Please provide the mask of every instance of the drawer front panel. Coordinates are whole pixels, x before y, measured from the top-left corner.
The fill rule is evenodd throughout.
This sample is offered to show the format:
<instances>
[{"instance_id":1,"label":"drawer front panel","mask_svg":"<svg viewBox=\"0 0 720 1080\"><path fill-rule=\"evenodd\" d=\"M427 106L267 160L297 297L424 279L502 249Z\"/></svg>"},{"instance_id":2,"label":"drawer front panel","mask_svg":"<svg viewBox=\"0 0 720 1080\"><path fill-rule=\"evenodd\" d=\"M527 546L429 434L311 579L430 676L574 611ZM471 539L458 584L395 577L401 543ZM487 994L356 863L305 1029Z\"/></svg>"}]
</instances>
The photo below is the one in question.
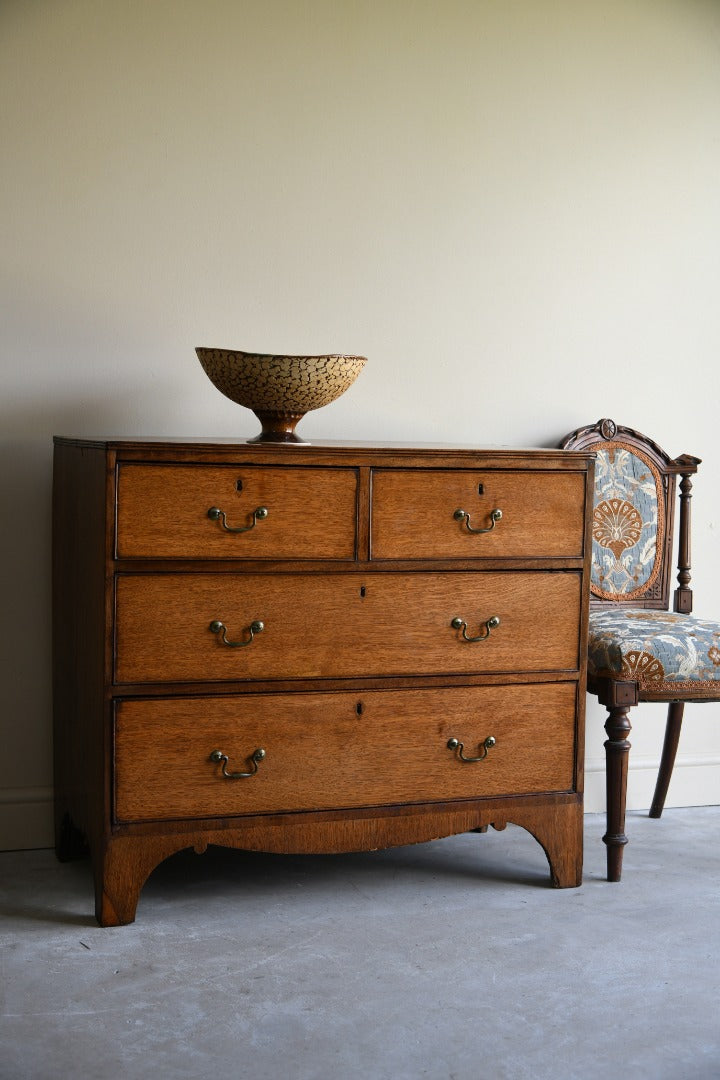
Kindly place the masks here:
<instances>
[{"instance_id":1,"label":"drawer front panel","mask_svg":"<svg viewBox=\"0 0 720 1080\"><path fill-rule=\"evenodd\" d=\"M261 695L121 701L117 706L115 730L115 817L120 822L243 815L298 810L317 810L573 790L576 685L565 683L394 692ZM496 740L480 763L466 763L447 745L451 737L462 741L466 756L481 756L480 747L490 735ZM252 772L251 754L258 749L266 751L253 776L228 780L221 772ZM227 757L226 763L210 760L215 749Z\"/></svg>"},{"instance_id":2,"label":"drawer front panel","mask_svg":"<svg viewBox=\"0 0 720 1080\"><path fill-rule=\"evenodd\" d=\"M569 472L478 470L379 470L372 472L372 557L378 559L455 559L530 557L556 558L583 557L584 535L585 474ZM502 515L493 525L492 512L500 510ZM470 533L468 525L473 529L490 531ZM466 517L455 516L458 510L465 512Z\"/></svg>"},{"instance_id":3,"label":"drawer front panel","mask_svg":"<svg viewBox=\"0 0 720 1080\"><path fill-rule=\"evenodd\" d=\"M118 470L117 554L119 558L309 559L354 559L356 551L357 513L357 471L349 468L147 465L124 464ZM222 511L209 517L209 510Z\"/></svg>"},{"instance_id":4,"label":"drawer front panel","mask_svg":"<svg viewBox=\"0 0 720 1080\"><path fill-rule=\"evenodd\" d=\"M581 598L581 575L571 572L459 572L455 573L215 574L121 574L117 580L116 682L141 683L153 682L355 677L393 675L577 670ZM501 623L488 631L487 622L497 616ZM250 627L262 623L262 631Z\"/></svg>"}]
</instances>

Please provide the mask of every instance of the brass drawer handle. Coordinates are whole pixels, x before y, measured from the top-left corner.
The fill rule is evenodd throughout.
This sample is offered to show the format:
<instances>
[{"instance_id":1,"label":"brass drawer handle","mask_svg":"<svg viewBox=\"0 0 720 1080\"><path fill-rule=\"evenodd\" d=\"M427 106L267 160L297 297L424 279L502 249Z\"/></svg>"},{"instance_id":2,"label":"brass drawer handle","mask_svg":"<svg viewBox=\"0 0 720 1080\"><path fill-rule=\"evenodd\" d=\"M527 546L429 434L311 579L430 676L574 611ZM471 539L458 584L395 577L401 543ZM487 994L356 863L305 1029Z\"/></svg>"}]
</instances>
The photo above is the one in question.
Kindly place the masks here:
<instances>
[{"instance_id":1,"label":"brass drawer handle","mask_svg":"<svg viewBox=\"0 0 720 1080\"><path fill-rule=\"evenodd\" d=\"M496 739L492 736L488 736L481 745L482 752L480 756L476 757L469 757L464 755L464 744L455 738L448 739L447 748L454 751L457 751L457 755L460 760L466 763L478 763L484 761L487 756L490 749L496 745Z\"/></svg>"},{"instance_id":2,"label":"brass drawer handle","mask_svg":"<svg viewBox=\"0 0 720 1080\"><path fill-rule=\"evenodd\" d=\"M266 751L262 748L257 748L250 757L253 766L252 770L248 772L228 772L227 767L229 761L228 756L224 754L221 750L213 750L210 755L210 760L216 763L222 762L222 775L226 778L232 780L251 777L258 771L258 764L266 757Z\"/></svg>"},{"instance_id":3,"label":"brass drawer handle","mask_svg":"<svg viewBox=\"0 0 720 1080\"><path fill-rule=\"evenodd\" d=\"M251 525L240 527L228 526L225 512L221 509L217 507L210 508L207 513L208 518L213 521L220 521L221 527L226 531L233 533L241 533L252 530L258 521L266 519L269 513L267 507L261 506L253 510L253 519Z\"/></svg>"},{"instance_id":4,"label":"brass drawer handle","mask_svg":"<svg viewBox=\"0 0 720 1080\"><path fill-rule=\"evenodd\" d=\"M490 513L491 525L486 528L473 528L470 524L470 514L458 507L453 514L454 519L460 521L464 520L468 531L473 534L479 534L488 533L492 531L503 516L502 510L498 508L493 509Z\"/></svg>"},{"instance_id":5,"label":"brass drawer handle","mask_svg":"<svg viewBox=\"0 0 720 1080\"><path fill-rule=\"evenodd\" d=\"M462 629L462 635L465 640L469 642L476 642L486 640L490 635L491 630L496 629L500 624L500 617L495 615L484 622L485 632L476 637L472 637L467 634L467 623L459 617L453 618L451 622L452 628L458 630Z\"/></svg>"},{"instance_id":6,"label":"brass drawer handle","mask_svg":"<svg viewBox=\"0 0 720 1080\"><path fill-rule=\"evenodd\" d=\"M210 631L215 634L222 633L222 643L231 648L247 646L251 644L255 635L261 633L264 629L264 622L257 620L253 620L248 627L250 638L238 641L230 641L227 637L227 629L221 621L217 620L213 620L209 626Z\"/></svg>"}]
</instances>

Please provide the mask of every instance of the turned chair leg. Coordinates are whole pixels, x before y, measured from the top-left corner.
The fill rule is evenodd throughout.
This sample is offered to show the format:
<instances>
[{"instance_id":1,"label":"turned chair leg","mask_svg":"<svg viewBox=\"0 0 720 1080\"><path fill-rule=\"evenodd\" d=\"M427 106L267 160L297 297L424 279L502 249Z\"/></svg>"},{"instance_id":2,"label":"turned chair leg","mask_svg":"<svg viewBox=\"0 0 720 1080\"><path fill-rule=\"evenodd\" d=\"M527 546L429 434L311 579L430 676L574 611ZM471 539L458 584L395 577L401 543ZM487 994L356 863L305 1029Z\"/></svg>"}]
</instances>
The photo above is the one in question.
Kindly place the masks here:
<instances>
[{"instance_id":1,"label":"turned chair leg","mask_svg":"<svg viewBox=\"0 0 720 1080\"><path fill-rule=\"evenodd\" d=\"M605 743L606 757L607 830L603 840L607 847L607 879L611 882L619 882L621 878L623 854L627 839L624 831L626 804L628 759L631 744L627 738L632 728L628 718L629 706L609 707L609 713L605 726L608 738Z\"/></svg>"},{"instance_id":2,"label":"turned chair leg","mask_svg":"<svg viewBox=\"0 0 720 1080\"><path fill-rule=\"evenodd\" d=\"M669 707L663 748L657 781L654 795L649 813L650 818L660 818L663 810L675 761L681 730L684 708L684 702L672 702Z\"/></svg>"}]
</instances>

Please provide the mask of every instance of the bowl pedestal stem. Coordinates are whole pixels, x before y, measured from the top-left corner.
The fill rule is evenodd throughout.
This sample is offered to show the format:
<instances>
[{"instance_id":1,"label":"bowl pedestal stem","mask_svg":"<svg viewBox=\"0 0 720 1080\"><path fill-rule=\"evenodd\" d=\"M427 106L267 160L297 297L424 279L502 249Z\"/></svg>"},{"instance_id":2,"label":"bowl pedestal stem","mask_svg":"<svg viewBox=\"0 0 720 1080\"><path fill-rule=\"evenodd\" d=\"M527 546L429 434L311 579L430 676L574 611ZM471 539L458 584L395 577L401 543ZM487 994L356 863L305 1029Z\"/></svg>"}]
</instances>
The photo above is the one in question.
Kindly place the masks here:
<instances>
[{"instance_id":1,"label":"bowl pedestal stem","mask_svg":"<svg viewBox=\"0 0 720 1080\"><path fill-rule=\"evenodd\" d=\"M252 410L260 421L262 429L259 435L247 440L250 443L265 443L306 444L306 441L295 433L295 427L306 413L286 413Z\"/></svg>"}]
</instances>

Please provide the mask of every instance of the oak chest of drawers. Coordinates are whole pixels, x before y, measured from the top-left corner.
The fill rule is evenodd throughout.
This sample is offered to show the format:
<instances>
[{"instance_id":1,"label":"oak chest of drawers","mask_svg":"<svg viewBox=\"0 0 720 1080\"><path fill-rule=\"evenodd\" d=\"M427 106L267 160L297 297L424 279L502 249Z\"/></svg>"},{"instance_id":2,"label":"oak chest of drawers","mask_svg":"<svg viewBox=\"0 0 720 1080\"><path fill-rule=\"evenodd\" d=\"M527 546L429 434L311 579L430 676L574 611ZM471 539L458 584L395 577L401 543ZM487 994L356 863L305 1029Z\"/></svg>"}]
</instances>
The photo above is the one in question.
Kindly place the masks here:
<instances>
[{"instance_id":1,"label":"oak chest of drawers","mask_svg":"<svg viewBox=\"0 0 720 1080\"><path fill-rule=\"evenodd\" d=\"M55 439L53 577L56 824L58 855L67 859L88 843L94 867L97 917L102 926L132 922L142 884L155 866L176 851L213 844L264 851L301 853L370 850L514 822L530 830L547 853L553 884L570 887L581 883L584 666L587 616L588 509L592 490L592 457L583 453L400 446L264 446L216 441L82 440Z\"/></svg>"}]
</instances>

